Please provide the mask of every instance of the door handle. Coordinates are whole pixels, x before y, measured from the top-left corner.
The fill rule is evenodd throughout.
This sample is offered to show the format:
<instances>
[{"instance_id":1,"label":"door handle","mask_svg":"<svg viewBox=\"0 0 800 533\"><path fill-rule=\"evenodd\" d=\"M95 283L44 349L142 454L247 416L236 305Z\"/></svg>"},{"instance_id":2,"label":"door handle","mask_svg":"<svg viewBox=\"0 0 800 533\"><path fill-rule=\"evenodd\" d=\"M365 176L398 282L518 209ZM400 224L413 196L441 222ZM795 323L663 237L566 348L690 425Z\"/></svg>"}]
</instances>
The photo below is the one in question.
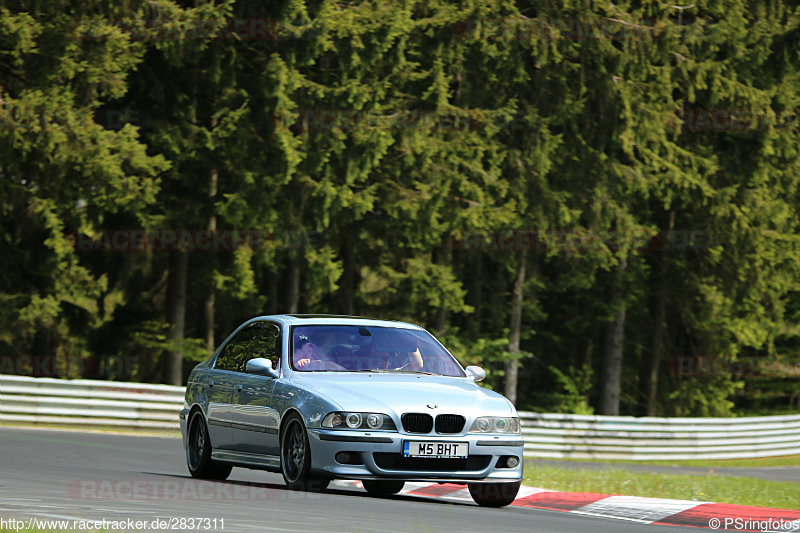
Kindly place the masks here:
<instances>
[{"instance_id":1,"label":"door handle","mask_svg":"<svg viewBox=\"0 0 800 533\"><path fill-rule=\"evenodd\" d=\"M240 392L242 390L242 386L243 385L239 384L237 386L237 392Z\"/></svg>"},{"instance_id":2,"label":"door handle","mask_svg":"<svg viewBox=\"0 0 800 533\"><path fill-rule=\"evenodd\" d=\"M214 385L214 381L212 380L210 380L208 384L209 388L213 387Z\"/></svg>"}]
</instances>

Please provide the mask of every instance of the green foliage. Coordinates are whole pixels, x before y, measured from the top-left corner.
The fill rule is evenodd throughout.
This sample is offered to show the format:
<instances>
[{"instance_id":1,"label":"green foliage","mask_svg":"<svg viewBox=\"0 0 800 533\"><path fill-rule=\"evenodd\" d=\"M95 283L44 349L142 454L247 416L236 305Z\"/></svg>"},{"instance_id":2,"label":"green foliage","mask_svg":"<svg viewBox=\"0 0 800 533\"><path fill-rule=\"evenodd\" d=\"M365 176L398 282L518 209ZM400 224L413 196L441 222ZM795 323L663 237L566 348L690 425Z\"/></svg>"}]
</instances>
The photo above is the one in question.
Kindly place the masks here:
<instances>
[{"instance_id":1,"label":"green foliage","mask_svg":"<svg viewBox=\"0 0 800 533\"><path fill-rule=\"evenodd\" d=\"M133 354L144 352L149 354L153 361L162 361L167 353L178 350L182 351L186 362L197 363L206 360L210 355L206 349L202 339L186 338L175 340L169 338L168 332L171 327L168 323L156 321L149 321L142 324L140 330L134 332L131 336L131 349Z\"/></svg>"},{"instance_id":2,"label":"green foliage","mask_svg":"<svg viewBox=\"0 0 800 533\"><path fill-rule=\"evenodd\" d=\"M592 379L592 369L587 366L577 368L569 366L566 373L553 366L548 367L564 391L551 394L553 404L548 408L553 412L588 415L594 414L594 409L587 402L587 397L593 386Z\"/></svg>"},{"instance_id":3,"label":"green foliage","mask_svg":"<svg viewBox=\"0 0 800 533\"><path fill-rule=\"evenodd\" d=\"M467 366L472 365L481 366L487 373L487 377L480 385L495 390L502 389L505 363L515 358L508 351L508 339L503 337L494 339L488 338L468 339L455 328L440 336L440 340L462 365ZM525 355L517 354L516 359Z\"/></svg>"},{"instance_id":4,"label":"green foliage","mask_svg":"<svg viewBox=\"0 0 800 533\"><path fill-rule=\"evenodd\" d=\"M789 5L743 0L675 6L630 1L587 4L497 1L251 2L131 2L6 4L0 0L0 341L3 352L138 358L137 379L162 381L165 354L182 351L188 363L205 357L199 338L220 340L244 319L269 312L347 313L408 320L435 330L463 363L487 367L487 385L500 391L505 383L514 278L522 265L517 251L465 247L471 235L496 238L502 229L535 235L525 263L518 404L523 409L591 413L598 404L609 324L625 309L621 413L693 416L796 410L795 374L759 379L721 371L711 376L673 376L666 362L678 356L710 356L732 363L741 355L760 354L779 360L800 350L800 215L796 109L800 109L799 12ZM260 245L188 254L185 309L174 309L168 251L88 252L74 247L75 235L99 236L103 230L215 229L260 232ZM236 20L271 21L266 38L211 38L196 34L197 24L225 26ZM163 21L163 29L142 38L120 21ZM186 316L185 342L171 337L167 316ZM681 250L669 232L700 239ZM137 116L112 125L103 116ZM736 113L746 115L745 127L734 127Z\"/></svg>"}]
</instances>

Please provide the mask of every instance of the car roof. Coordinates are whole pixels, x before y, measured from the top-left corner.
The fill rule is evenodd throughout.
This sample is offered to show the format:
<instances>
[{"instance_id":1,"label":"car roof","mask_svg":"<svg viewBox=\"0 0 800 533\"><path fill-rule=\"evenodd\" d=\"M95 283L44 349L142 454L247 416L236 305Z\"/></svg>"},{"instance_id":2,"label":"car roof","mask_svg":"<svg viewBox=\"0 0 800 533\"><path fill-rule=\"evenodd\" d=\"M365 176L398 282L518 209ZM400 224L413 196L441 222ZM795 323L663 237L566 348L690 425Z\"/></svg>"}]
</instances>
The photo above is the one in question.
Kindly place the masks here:
<instances>
[{"instance_id":1,"label":"car roof","mask_svg":"<svg viewBox=\"0 0 800 533\"><path fill-rule=\"evenodd\" d=\"M341 315L309 314L285 314L281 315L276 315L260 316L255 319L277 320L291 326L304 325L369 325L375 327L392 327L397 328L423 330L420 326L414 324L398 321L377 319L373 318Z\"/></svg>"}]
</instances>

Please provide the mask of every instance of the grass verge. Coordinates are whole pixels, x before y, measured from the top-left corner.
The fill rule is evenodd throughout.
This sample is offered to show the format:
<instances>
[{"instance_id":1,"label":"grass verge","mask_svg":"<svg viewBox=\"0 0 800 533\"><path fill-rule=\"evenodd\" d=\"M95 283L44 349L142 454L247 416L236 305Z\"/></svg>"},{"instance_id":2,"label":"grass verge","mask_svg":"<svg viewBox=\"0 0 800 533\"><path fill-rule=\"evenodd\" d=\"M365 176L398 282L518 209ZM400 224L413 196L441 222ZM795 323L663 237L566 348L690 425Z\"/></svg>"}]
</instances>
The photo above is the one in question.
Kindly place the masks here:
<instances>
[{"instance_id":1,"label":"grass verge","mask_svg":"<svg viewBox=\"0 0 800 533\"><path fill-rule=\"evenodd\" d=\"M775 481L729 476L717 476L711 469L707 475L688 475L640 473L618 468L611 468L599 470L584 470L568 469L549 466L539 466L525 470L525 485L563 492L578 492L688 500L789 509L797 509L800 501L800 483Z\"/></svg>"},{"instance_id":2,"label":"grass verge","mask_svg":"<svg viewBox=\"0 0 800 533\"><path fill-rule=\"evenodd\" d=\"M158 429L114 426L67 424L38 424L3 421L0 425L0 427L8 427L24 429L55 430L78 431L85 432L126 435L180 438L181 434L180 429ZM0 533L4 533L1 528Z\"/></svg>"},{"instance_id":3,"label":"grass verge","mask_svg":"<svg viewBox=\"0 0 800 533\"><path fill-rule=\"evenodd\" d=\"M618 464L623 465L627 464L677 466L709 468L732 467L769 467L800 466L800 455L783 456L743 459L687 460L663 460L649 461L627 460L602 460L580 459L552 459L559 461L566 461L578 463L586 462L591 463ZM525 459L539 459L541 458L527 457ZM543 458L542 460L551 460Z\"/></svg>"}]
</instances>

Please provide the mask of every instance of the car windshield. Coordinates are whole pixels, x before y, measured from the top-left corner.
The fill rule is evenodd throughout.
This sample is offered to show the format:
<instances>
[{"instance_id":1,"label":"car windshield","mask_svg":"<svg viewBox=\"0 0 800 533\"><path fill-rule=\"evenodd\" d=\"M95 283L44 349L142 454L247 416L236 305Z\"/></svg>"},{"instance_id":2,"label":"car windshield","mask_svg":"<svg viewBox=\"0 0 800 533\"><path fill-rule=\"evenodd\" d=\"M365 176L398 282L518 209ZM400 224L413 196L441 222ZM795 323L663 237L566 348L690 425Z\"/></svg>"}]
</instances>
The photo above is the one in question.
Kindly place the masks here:
<instances>
[{"instance_id":1,"label":"car windshield","mask_svg":"<svg viewBox=\"0 0 800 533\"><path fill-rule=\"evenodd\" d=\"M386 327L347 325L310 325L293 327L292 366L295 370L303 372L336 371L343 372L405 372L460 377L465 375L459 364L429 333L420 330Z\"/></svg>"}]
</instances>

